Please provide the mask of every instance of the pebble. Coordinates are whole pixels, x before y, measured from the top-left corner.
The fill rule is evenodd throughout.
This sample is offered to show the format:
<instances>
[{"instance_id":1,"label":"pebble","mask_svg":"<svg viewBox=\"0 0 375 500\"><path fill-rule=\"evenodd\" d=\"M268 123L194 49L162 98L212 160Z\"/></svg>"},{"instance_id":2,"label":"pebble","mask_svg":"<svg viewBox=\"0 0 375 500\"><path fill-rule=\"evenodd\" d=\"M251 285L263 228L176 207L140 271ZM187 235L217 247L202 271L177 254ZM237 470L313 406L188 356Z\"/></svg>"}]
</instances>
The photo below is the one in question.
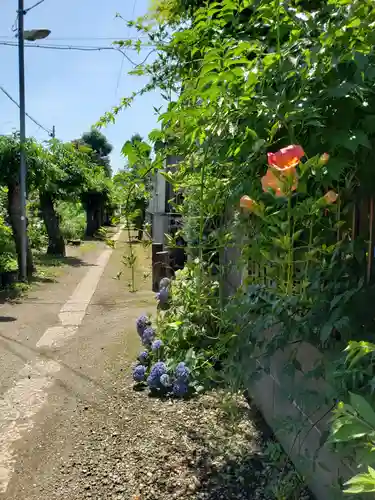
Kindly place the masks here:
<instances>
[{"instance_id":1,"label":"pebble","mask_svg":"<svg viewBox=\"0 0 375 500\"><path fill-rule=\"evenodd\" d=\"M50 496L47 500L75 500L79 498L94 498L98 500L233 500L271 500L270 486L280 484L280 470L273 464L267 463L267 457L261 454L265 446L255 425L247 416L247 403L241 398L233 400L240 410L238 417L231 419L224 411L222 403L223 395L219 393L206 394L188 401L181 402L150 400L146 393L135 393L130 387L124 389L124 400L110 399L104 413L80 413L80 422L76 429L82 433L76 449L66 461L65 467L59 468L64 487L63 494L57 486L55 496ZM298 498L302 500L311 500L308 492L302 486ZM69 477L72 481L65 481Z\"/></svg>"}]
</instances>

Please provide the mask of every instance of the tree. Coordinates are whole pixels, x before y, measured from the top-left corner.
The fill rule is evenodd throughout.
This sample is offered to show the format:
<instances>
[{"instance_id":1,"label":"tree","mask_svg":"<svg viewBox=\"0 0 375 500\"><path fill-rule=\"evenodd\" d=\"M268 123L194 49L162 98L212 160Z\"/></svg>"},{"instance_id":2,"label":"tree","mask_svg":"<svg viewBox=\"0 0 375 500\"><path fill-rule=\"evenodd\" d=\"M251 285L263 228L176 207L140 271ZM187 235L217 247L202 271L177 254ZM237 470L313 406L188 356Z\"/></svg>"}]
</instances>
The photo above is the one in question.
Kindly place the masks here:
<instances>
[{"instance_id":1,"label":"tree","mask_svg":"<svg viewBox=\"0 0 375 500\"><path fill-rule=\"evenodd\" d=\"M151 159L151 148L143 139L139 134L134 134L129 141L125 142L122 153L129 158L127 168L115 175L114 182L122 186L126 193L126 212L133 214L132 218L138 231L138 238L141 242L143 235L143 230L145 222L146 210L150 196L151 188L150 176L147 170L150 165Z\"/></svg>"},{"instance_id":2,"label":"tree","mask_svg":"<svg viewBox=\"0 0 375 500\"><path fill-rule=\"evenodd\" d=\"M87 189L88 179L93 176L93 172L91 155L87 153L87 148L75 148L73 144L69 143L63 143L55 139L49 142L48 146L41 155L43 159L36 167L35 169L30 171L30 183L39 192L40 206L41 213L46 227L49 241L47 253L54 255L65 255L65 243L60 230L60 223L58 215L55 209L55 203L57 199L79 199L80 195Z\"/></svg>"},{"instance_id":3,"label":"tree","mask_svg":"<svg viewBox=\"0 0 375 500\"><path fill-rule=\"evenodd\" d=\"M86 217L87 221L86 228L86 236L93 237L95 233L104 223L108 223L110 216L111 208L109 205L109 197L110 185L111 171L109 155L113 148L105 136L97 129L93 127L89 132L83 134L81 139L74 141L77 147L88 146L91 151L87 153L92 155L93 165L96 165L95 173L96 179L91 185L91 190L84 193L82 199L86 212Z\"/></svg>"},{"instance_id":4,"label":"tree","mask_svg":"<svg viewBox=\"0 0 375 500\"><path fill-rule=\"evenodd\" d=\"M21 269L22 249L22 241L23 231L21 217L22 212L19 180L20 158L20 147L19 134L4 136L0 136L0 184L7 187L7 209L12 230L17 254L18 265L18 269ZM34 140L28 139L25 144L26 159L29 172L39 167L41 160L41 148ZM30 278L34 270L33 259L28 239L26 240L27 249L27 273Z\"/></svg>"},{"instance_id":5,"label":"tree","mask_svg":"<svg viewBox=\"0 0 375 500\"><path fill-rule=\"evenodd\" d=\"M113 146L109 142L103 133L102 133L97 129L93 127L90 131L82 135L81 142L87 145L92 149L93 153L93 158L96 163L104 168L106 173L109 178L112 174L109 156L113 149Z\"/></svg>"}]
</instances>

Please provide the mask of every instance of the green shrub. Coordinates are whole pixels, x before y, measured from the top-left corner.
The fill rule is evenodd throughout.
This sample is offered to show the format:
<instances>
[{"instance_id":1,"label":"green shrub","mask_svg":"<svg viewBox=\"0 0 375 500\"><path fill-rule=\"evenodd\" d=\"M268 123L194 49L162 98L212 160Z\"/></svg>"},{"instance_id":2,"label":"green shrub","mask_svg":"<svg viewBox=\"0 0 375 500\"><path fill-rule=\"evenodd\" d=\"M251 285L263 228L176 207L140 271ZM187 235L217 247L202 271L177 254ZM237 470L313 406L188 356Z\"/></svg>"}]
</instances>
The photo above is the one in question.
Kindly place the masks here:
<instances>
[{"instance_id":1,"label":"green shrub","mask_svg":"<svg viewBox=\"0 0 375 500\"><path fill-rule=\"evenodd\" d=\"M35 215L33 215L28 217L28 235L31 248L35 249L39 251L46 249L48 242L48 237L44 223L42 219Z\"/></svg>"},{"instance_id":2,"label":"green shrub","mask_svg":"<svg viewBox=\"0 0 375 500\"><path fill-rule=\"evenodd\" d=\"M60 228L63 236L65 240L81 239L84 237L86 221L86 217L85 212L80 202L74 202L60 201L57 205L57 211L60 217Z\"/></svg>"},{"instance_id":3,"label":"green shrub","mask_svg":"<svg viewBox=\"0 0 375 500\"><path fill-rule=\"evenodd\" d=\"M12 271L17 269L17 264L15 248L12 236L12 231L10 227L6 224L4 219L0 214L0 272Z\"/></svg>"},{"instance_id":4,"label":"green shrub","mask_svg":"<svg viewBox=\"0 0 375 500\"><path fill-rule=\"evenodd\" d=\"M206 386L211 384L213 380L218 381L216 369L225 354L224 346L228 333L221 319L218 281L202 273L198 259L187 264L183 271L177 271L176 278L172 283L168 308L164 313L160 313L158 319L158 336L163 341L165 348L165 355L169 362L175 365L180 362L186 362L191 370L197 386Z\"/></svg>"}]
</instances>

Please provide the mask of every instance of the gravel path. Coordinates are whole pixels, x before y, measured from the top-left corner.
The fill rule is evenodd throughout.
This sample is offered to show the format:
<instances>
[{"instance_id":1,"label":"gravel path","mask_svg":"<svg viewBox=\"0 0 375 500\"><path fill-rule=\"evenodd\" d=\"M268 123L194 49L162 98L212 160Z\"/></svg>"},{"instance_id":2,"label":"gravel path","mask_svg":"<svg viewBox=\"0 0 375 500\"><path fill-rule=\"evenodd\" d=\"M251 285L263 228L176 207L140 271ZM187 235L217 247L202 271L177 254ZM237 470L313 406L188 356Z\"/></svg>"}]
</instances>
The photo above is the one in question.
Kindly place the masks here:
<instances>
[{"instance_id":1,"label":"gravel path","mask_svg":"<svg viewBox=\"0 0 375 500\"><path fill-rule=\"evenodd\" d=\"M149 257L142 256L142 249L138 250L140 259L137 274L138 294L127 292L126 281L113 279L121 268L124 250L123 242L115 250L88 309L83 323L76 334L63 346L58 349L39 353L22 339L22 360L34 356L57 360L62 368L50 390L48 404L37 416L33 430L17 442L15 471L4 500L227 500L231 499L274 500L306 500L311 498L302 491L296 475L280 454L270 460L269 446L261 432L258 418L242 396L230 398L222 392L213 392L187 401L163 400L150 397L146 391L134 391L131 368L140 348L134 320L142 313L155 311L155 301L148 282L143 279L149 267ZM19 308L19 316L30 310L27 304Z\"/></svg>"},{"instance_id":2,"label":"gravel path","mask_svg":"<svg viewBox=\"0 0 375 500\"><path fill-rule=\"evenodd\" d=\"M255 418L243 397L229 399L222 393L218 392L204 395L189 401L162 401L148 397L146 393L133 391L130 385L124 390L123 400L109 406L107 424L99 425L96 409L86 406L80 413L87 423L88 435L82 436L70 458L60 471L70 482L57 491L56 498L75 499L92 498L96 500L161 500L182 499L186 500L273 499L281 500L294 499L302 500L311 498L306 492L293 488L293 496L277 496L273 488L280 483L281 465L280 469L268 465L263 453L265 444L260 433L251 421ZM286 470L290 474L291 469L287 465Z\"/></svg>"}]
</instances>

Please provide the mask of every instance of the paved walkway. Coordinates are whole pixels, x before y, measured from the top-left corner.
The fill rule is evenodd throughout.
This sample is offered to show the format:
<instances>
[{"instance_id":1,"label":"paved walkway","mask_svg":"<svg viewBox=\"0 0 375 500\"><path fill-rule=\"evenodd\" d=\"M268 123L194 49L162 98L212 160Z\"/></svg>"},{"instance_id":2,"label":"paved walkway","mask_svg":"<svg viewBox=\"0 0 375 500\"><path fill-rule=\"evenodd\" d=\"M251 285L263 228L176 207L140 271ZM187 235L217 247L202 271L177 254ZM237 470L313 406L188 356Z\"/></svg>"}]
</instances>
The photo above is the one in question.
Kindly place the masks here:
<instances>
[{"instance_id":1,"label":"paved walkway","mask_svg":"<svg viewBox=\"0 0 375 500\"><path fill-rule=\"evenodd\" d=\"M122 370L125 349L132 357L137 352L138 346L136 335L126 338L125 331L134 331L134 320L140 312L155 305L149 283L142 280L145 269L139 268L136 277L141 290L135 295L128 292L126 277L120 280L113 279L123 267L121 262L125 247L123 233L115 251L98 242L93 250L83 255L79 266L72 268L58 279L58 283L46 284L30 294L23 302L14 305L8 304L0 306L0 361L2 369L0 376L0 498L19 500L43 499L50 500L57 487L53 472L64 464L82 429L75 427L76 414L94 405L105 413L107 400L117 393L113 373ZM144 260L144 249L139 249L142 255L142 266L149 265Z\"/></svg>"}]
</instances>

